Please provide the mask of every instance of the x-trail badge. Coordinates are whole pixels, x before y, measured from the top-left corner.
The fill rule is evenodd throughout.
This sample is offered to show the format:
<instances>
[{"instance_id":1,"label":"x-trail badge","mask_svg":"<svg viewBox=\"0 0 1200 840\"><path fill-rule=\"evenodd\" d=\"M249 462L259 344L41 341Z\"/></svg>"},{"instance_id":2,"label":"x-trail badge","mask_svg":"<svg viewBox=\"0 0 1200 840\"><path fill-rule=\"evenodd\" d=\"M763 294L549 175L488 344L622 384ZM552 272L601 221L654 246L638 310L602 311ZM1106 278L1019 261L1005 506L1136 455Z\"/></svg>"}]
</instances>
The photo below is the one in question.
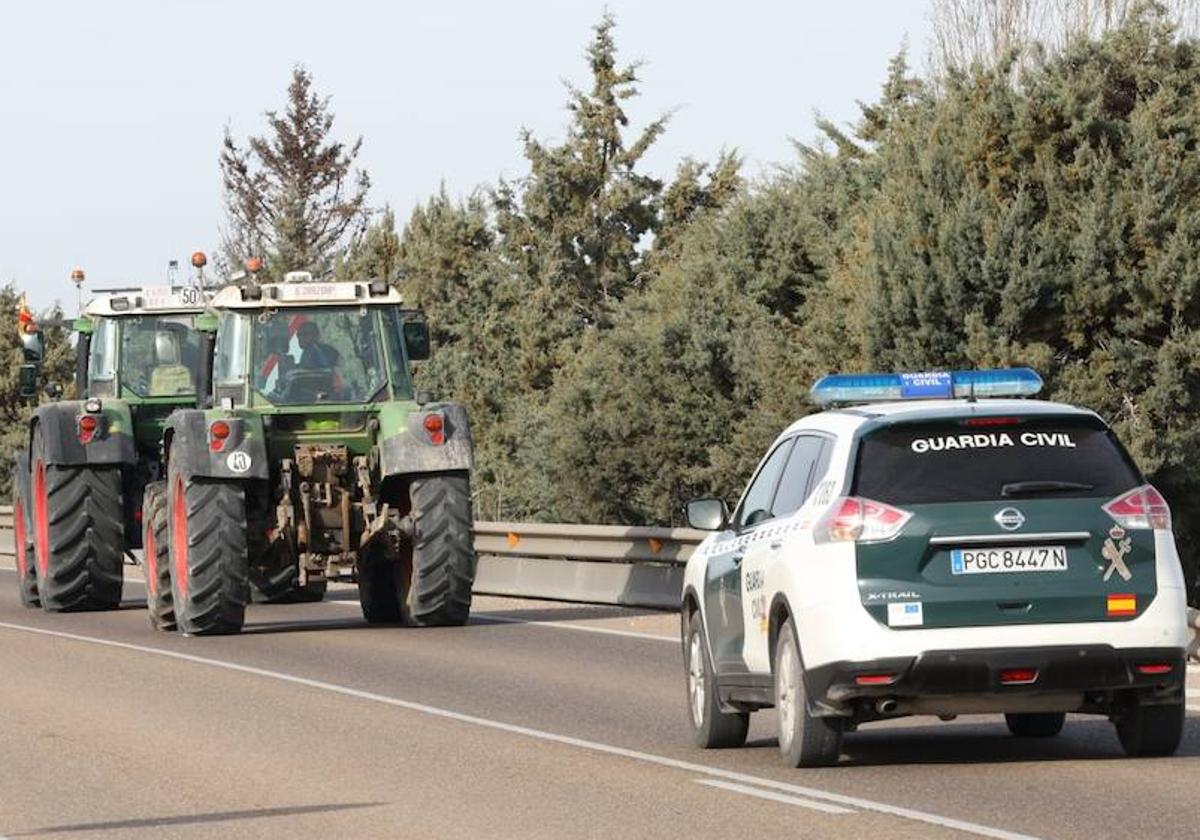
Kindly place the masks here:
<instances>
[{"instance_id":1,"label":"x-trail badge","mask_svg":"<svg viewBox=\"0 0 1200 840\"><path fill-rule=\"evenodd\" d=\"M995 514L994 519L997 524L1004 529L1010 531L1014 531L1020 528L1025 522L1025 516L1016 508L1009 507L1001 510Z\"/></svg>"}]
</instances>

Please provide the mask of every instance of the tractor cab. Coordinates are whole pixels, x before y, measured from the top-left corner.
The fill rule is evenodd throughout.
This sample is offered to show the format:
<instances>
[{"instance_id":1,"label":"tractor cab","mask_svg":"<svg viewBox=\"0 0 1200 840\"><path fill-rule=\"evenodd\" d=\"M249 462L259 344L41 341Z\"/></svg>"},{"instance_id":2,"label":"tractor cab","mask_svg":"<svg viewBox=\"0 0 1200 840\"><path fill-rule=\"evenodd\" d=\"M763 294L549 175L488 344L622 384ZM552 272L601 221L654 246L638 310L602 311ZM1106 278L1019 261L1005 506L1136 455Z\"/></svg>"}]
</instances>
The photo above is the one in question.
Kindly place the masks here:
<instances>
[{"instance_id":1,"label":"tractor cab","mask_svg":"<svg viewBox=\"0 0 1200 840\"><path fill-rule=\"evenodd\" d=\"M258 286L230 287L217 294L211 305L218 315L213 381L214 396L218 405L290 414L351 407L369 410L378 403L413 400L409 363L427 358L429 346L427 327L420 312L405 307L400 293L383 282L313 282L295 278L288 282Z\"/></svg>"}]
</instances>

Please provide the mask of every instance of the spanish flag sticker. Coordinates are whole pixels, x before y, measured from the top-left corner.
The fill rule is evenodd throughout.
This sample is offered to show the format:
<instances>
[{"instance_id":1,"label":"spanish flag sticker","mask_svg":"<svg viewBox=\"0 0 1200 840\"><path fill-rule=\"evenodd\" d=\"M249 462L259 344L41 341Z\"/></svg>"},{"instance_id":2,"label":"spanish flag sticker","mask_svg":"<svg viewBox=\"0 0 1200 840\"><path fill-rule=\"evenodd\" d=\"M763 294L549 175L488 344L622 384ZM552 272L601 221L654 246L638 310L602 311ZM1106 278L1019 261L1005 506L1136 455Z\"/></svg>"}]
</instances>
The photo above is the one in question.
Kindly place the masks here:
<instances>
[{"instance_id":1,"label":"spanish flag sticker","mask_svg":"<svg viewBox=\"0 0 1200 840\"><path fill-rule=\"evenodd\" d=\"M1136 603L1136 596L1133 594L1112 593L1107 596L1107 612L1108 616L1125 616L1136 615L1137 610Z\"/></svg>"}]
</instances>

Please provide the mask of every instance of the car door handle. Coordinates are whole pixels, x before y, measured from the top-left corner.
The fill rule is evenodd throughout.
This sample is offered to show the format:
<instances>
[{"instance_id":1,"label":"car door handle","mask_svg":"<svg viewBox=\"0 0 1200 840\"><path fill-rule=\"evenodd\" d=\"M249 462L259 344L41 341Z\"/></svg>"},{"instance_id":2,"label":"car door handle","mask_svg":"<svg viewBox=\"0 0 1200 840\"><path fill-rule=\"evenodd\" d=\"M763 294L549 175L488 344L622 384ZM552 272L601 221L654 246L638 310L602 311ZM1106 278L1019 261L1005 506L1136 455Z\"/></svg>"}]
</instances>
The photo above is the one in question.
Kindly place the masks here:
<instances>
[{"instance_id":1,"label":"car door handle","mask_svg":"<svg viewBox=\"0 0 1200 840\"><path fill-rule=\"evenodd\" d=\"M770 550L777 550L782 547L784 541L780 540L773 540L769 545Z\"/></svg>"}]
</instances>

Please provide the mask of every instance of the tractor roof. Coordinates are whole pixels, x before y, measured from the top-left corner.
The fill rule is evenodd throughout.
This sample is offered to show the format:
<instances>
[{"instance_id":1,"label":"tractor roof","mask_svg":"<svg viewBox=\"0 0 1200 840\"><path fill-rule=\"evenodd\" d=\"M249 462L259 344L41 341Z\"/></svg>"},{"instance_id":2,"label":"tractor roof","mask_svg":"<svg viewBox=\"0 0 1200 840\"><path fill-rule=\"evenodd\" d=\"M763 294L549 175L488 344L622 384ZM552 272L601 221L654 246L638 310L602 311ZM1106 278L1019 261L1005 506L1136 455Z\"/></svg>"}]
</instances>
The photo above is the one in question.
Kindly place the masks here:
<instances>
[{"instance_id":1,"label":"tractor roof","mask_svg":"<svg viewBox=\"0 0 1200 840\"><path fill-rule=\"evenodd\" d=\"M297 307L402 304L404 298L394 287L379 281L321 281L302 280L268 284L225 287L210 301L213 309L255 310Z\"/></svg>"},{"instance_id":2,"label":"tractor roof","mask_svg":"<svg viewBox=\"0 0 1200 840\"><path fill-rule=\"evenodd\" d=\"M118 317L148 314L196 314L202 312L214 292L193 286L182 287L162 286L148 286L140 288L114 290L100 294L89 302L84 310L87 316Z\"/></svg>"}]
</instances>

